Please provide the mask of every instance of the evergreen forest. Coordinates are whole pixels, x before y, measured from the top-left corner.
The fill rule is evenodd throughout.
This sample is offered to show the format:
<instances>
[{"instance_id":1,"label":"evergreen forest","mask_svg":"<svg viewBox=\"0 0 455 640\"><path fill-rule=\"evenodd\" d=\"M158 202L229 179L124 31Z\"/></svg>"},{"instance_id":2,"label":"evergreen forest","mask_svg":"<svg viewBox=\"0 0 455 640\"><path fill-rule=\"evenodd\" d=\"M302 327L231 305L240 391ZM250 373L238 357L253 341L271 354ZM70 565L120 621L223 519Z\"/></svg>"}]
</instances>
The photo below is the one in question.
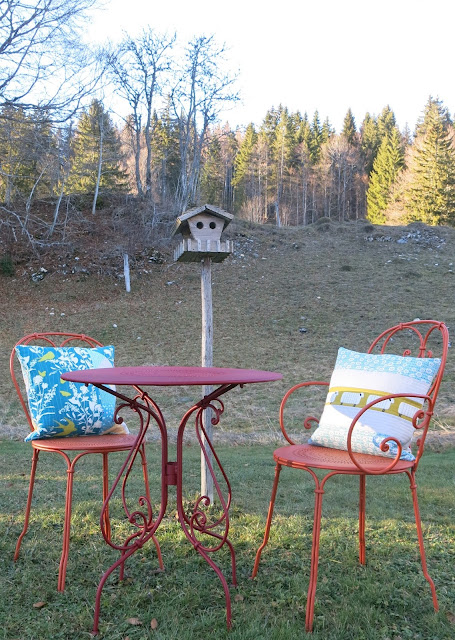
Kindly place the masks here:
<instances>
[{"instance_id":1,"label":"evergreen forest","mask_svg":"<svg viewBox=\"0 0 455 640\"><path fill-rule=\"evenodd\" d=\"M177 57L175 35L161 34L147 26L137 38L125 34L123 41L96 51L79 50L79 55L67 56L69 46L78 47L74 40L79 19L96 0L46 2L41 22L35 17L35 32L30 36L31 17L19 12L26 6L15 0L9 4L11 29L3 17L0 27L0 61L4 62L0 78L0 227L4 243L10 247L20 234L36 248L62 240L74 219L116 205L118 211L141 210L140 224L155 231L186 209L208 201L248 221L286 226L308 225L323 217L343 221L366 218L375 224L405 224L416 220L431 225L455 225L455 144L453 119L441 99L430 96L413 131L399 129L392 107L386 105L379 114L369 113L357 124L350 108L338 133L327 119L303 111L291 112L283 104L269 109L261 122L233 129L224 118L228 107L239 99L235 89L236 77L226 70L225 50L211 37L194 37ZM37 95L37 86L44 86L50 72L60 80L55 92ZM51 45L62 54L50 71L42 52ZM105 95L114 96L123 112L113 108ZM59 28L59 40L55 43L52 19ZM49 30L43 30L47 18Z\"/></svg>"}]
</instances>

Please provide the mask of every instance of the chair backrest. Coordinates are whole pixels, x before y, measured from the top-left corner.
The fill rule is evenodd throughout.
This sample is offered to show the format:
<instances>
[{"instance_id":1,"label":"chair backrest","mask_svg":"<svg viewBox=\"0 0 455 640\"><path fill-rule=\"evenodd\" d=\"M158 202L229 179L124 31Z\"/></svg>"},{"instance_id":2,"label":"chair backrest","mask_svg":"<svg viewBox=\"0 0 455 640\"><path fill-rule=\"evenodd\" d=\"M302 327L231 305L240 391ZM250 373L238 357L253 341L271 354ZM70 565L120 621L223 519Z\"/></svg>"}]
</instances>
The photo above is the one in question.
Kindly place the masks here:
<instances>
[{"instance_id":1,"label":"chair backrest","mask_svg":"<svg viewBox=\"0 0 455 640\"><path fill-rule=\"evenodd\" d=\"M17 361L15 347L19 345L28 345L33 344L53 347L74 346L90 347L89 348L104 346L100 342L88 336L82 334L59 332L40 332L26 335L17 342L13 348L10 357L10 371L12 380L28 422L31 431L35 430L32 422L26 397L25 390L18 381L22 379L22 375L16 376L16 368L19 366Z\"/></svg>"},{"instance_id":2,"label":"chair backrest","mask_svg":"<svg viewBox=\"0 0 455 640\"><path fill-rule=\"evenodd\" d=\"M381 333L373 342L368 349L368 353L390 353L421 358L430 357L436 357L441 359L441 364L427 395L431 398L433 410L435 404L445 369L449 344L449 335L447 327L443 322L430 320L415 320L410 322L401 323ZM423 447L429 424L428 420L417 443L418 448L417 461L422 455Z\"/></svg>"}]
</instances>

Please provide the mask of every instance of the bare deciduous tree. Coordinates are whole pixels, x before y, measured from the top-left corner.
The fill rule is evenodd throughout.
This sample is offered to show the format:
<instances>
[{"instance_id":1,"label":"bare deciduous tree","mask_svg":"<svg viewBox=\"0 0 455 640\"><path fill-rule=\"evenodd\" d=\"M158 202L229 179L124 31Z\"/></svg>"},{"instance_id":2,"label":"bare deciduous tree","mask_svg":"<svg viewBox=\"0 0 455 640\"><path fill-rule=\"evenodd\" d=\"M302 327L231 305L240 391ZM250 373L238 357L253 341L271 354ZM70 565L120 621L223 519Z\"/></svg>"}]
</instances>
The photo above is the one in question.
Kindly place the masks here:
<instances>
[{"instance_id":1,"label":"bare deciduous tree","mask_svg":"<svg viewBox=\"0 0 455 640\"><path fill-rule=\"evenodd\" d=\"M98 0L0 0L0 105L14 104L29 109L40 109L53 114L54 120L67 118L79 108L81 100L91 92L99 79L101 71L97 66L99 59L81 40L81 26L88 10L94 7Z\"/></svg>"},{"instance_id":2,"label":"bare deciduous tree","mask_svg":"<svg viewBox=\"0 0 455 640\"><path fill-rule=\"evenodd\" d=\"M175 35L159 34L148 28L137 39L127 35L116 49L108 55L108 65L113 80L119 90L120 96L126 100L131 109L128 125L132 134L133 145L135 157L136 183L138 194L152 196L152 155L153 113L157 107L155 102L162 94L165 89L171 64L170 52L175 41ZM145 137L146 162L145 179L145 190L140 173L141 139L142 131Z\"/></svg>"},{"instance_id":3,"label":"bare deciduous tree","mask_svg":"<svg viewBox=\"0 0 455 640\"><path fill-rule=\"evenodd\" d=\"M230 102L237 102L238 96L233 88L236 78L223 70L225 47L216 45L213 37L200 36L195 38L188 44L183 64L179 70L176 83L171 94L171 99L175 116L179 127L180 173L176 201L177 210L182 211L197 200L197 191L201 165L202 152L207 139L209 126L215 123L222 109Z\"/></svg>"}]
</instances>

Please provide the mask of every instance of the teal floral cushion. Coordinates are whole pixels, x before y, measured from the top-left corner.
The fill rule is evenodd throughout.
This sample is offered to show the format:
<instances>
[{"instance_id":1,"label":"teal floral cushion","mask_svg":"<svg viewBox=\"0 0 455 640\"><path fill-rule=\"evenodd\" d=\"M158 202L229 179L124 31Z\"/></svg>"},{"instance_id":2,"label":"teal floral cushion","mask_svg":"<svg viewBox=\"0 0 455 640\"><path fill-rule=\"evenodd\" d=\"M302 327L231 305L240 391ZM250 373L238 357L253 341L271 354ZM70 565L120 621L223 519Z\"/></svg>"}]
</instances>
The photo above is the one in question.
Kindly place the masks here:
<instances>
[{"instance_id":1,"label":"teal floral cushion","mask_svg":"<svg viewBox=\"0 0 455 640\"><path fill-rule=\"evenodd\" d=\"M15 350L21 366L26 388L31 419L35 430L27 436L25 440L70 436L97 435L112 429L115 404L114 396L91 385L85 385L62 380L60 376L64 372L84 369L113 367L114 361L114 346L92 348L32 346L18 345Z\"/></svg>"},{"instance_id":2,"label":"teal floral cushion","mask_svg":"<svg viewBox=\"0 0 455 640\"><path fill-rule=\"evenodd\" d=\"M386 354L374 354L358 353L340 347L332 376L325 405L318 427L309 440L311 444L333 448L347 450L347 436L352 421L359 411L370 402L382 396L402 393L426 395L440 366L440 358L419 358ZM353 429L351 443L354 452L390 457L396 457L398 448L394 441L388 441L389 451L383 452L379 447L386 437L395 437L402 446L401 459L411 461L415 459L409 446L414 433L413 416L423 407L423 399L400 397L379 402L363 414Z\"/></svg>"}]
</instances>

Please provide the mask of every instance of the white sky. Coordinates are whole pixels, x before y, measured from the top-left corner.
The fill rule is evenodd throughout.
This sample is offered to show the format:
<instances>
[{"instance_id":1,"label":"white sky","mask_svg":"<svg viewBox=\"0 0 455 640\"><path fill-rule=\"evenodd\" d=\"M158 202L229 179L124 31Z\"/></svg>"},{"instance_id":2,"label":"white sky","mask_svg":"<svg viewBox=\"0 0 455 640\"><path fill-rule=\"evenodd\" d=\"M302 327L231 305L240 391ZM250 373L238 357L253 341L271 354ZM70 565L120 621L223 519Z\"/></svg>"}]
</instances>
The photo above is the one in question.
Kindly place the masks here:
<instances>
[{"instance_id":1,"label":"white sky","mask_svg":"<svg viewBox=\"0 0 455 640\"><path fill-rule=\"evenodd\" d=\"M394 110L400 129L408 123L412 131L429 95L440 98L453 116L455 109L455 61L454 32L455 0L316 0L226 0L105 0L105 9L94 17L91 35L94 40L121 39L122 29L133 35L148 25L160 32L175 32L182 43L197 35L214 35L218 43L227 43L230 70L240 72L238 87L241 94L241 103L221 118L234 127L254 123L260 125L268 109L281 103L291 111L308 112L310 119L317 108L321 122L327 117L339 133L347 109L351 106L358 128L367 111L377 115L387 103Z\"/></svg>"}]
</instances>

